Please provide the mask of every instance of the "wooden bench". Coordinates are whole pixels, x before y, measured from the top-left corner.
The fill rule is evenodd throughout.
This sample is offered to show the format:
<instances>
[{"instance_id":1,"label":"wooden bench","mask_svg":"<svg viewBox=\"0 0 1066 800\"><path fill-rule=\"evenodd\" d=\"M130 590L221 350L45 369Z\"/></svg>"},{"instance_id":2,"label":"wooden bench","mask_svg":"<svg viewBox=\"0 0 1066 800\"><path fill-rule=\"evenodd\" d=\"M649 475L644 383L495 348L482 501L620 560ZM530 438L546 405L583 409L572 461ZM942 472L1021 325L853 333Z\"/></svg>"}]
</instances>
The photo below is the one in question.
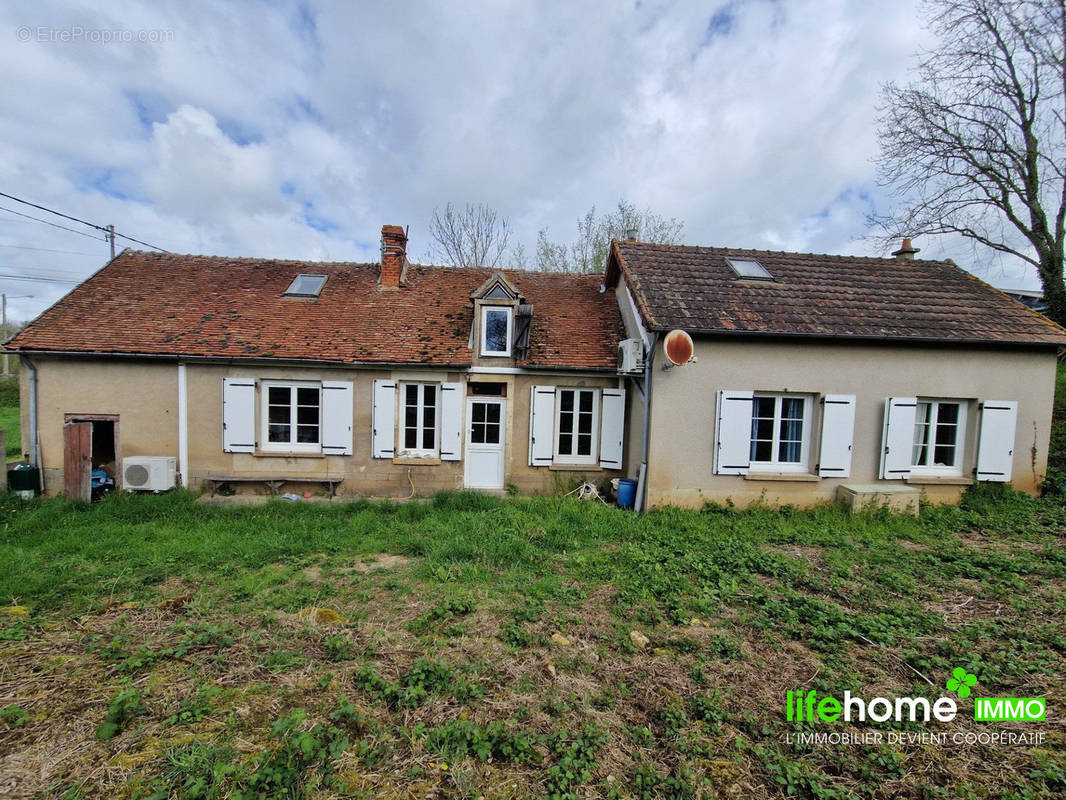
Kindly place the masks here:
<instances>
[{"instance_id":1,"label":"wooden bench","mask_svg":"<svg viewBox=\"0 0 1066 800\"><path fill-rule=\"evenodd\" d=\"M203 479L208 486L213 497L221 485L229 483L264 483L270 490L272 495L277 495L282 486L286 483L314 483L328 486L331 497L336 496L336 487L343 481L343 477L314 475L292 476L277 476L268 474L259 476L209 475Z\"/></svg>"}]
</instances>

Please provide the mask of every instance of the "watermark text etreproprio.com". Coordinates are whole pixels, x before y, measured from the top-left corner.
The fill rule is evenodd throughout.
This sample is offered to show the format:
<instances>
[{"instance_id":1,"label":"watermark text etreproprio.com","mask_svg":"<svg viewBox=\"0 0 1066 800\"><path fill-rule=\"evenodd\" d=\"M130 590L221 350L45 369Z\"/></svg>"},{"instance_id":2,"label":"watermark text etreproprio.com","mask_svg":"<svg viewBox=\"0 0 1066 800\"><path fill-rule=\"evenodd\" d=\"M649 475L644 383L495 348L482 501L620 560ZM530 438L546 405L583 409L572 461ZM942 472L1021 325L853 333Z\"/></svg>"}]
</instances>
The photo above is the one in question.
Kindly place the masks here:
<instances>
[{"instance_id":1,"label":"watermark text etreproprio.com","mask_svg":"<svg viewBox=\"0 0 1066 800\"><path fill-rule=\"evenodd\" d=\"M86 42L93 44L126 43L162 43L175 41L175 32L171 29L131 29L93 28L76 25L64 27L40 26L20 26L16 31L16 38L19 42L66 43Z\"/></svg>"}]
</instances>

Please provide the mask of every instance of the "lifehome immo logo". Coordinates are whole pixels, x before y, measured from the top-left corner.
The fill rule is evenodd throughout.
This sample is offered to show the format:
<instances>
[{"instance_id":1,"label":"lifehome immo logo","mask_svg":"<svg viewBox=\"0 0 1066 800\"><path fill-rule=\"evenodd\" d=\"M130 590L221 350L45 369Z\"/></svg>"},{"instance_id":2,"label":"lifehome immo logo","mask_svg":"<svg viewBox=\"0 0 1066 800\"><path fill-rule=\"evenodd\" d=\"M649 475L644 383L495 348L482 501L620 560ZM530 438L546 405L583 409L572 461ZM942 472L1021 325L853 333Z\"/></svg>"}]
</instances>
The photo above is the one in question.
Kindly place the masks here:
<instances>
[{"instance_id":1,"label":"lifehome immo logo","mask_svg":"<svg viewBox=\"0 0 1066 800\"><path fill-rule=\"evenodd\" d=\"M977 676L960 667L955 669L945 683L946 694L932 700L925 697L875 697L868 699L845 690L842 696L821 695L815 690L788 690L785 701L785 717L789 722L809 724L830 723L882 723L891 721L898 723L949 723L955 720L959 712L958 700L968 699L977 683ZM974 702L974 720L981 722L1039 722L1046 720L1046 702L1044 698L1027 697L975 697ZM1028 744L1043 743L1044 732L1020 732L974 733L970 731L959 734L898 732L887 733L887 740L897 742L915 740L937 743L977 743ZM796 738L815 742L853 744L881 744L886 737L883 731L871 731L857 735L826 733L796 734Z\"/></svg>"}]
</instances>

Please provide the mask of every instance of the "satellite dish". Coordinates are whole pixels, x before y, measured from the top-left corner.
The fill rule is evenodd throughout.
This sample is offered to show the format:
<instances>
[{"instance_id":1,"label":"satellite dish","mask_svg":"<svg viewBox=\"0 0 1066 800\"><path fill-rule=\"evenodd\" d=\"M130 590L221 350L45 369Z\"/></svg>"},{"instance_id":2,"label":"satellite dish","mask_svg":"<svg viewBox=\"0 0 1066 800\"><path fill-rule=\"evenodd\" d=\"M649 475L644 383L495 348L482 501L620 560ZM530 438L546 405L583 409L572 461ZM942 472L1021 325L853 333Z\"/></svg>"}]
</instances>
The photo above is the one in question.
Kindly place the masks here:
<instances>
[{"instance_id":1,"label":"satellite dish","mask_svg":"<svg viewBox=\"0 0 1066 800\"><path fill-rule=\"evenodd\" d=\"M664 343L665 354L669 362L676 366L685 364L692 360L694 352L694 344L690 335L682 330L676 329L671 331L666 335Z\"/></svg>"}]
</instances>

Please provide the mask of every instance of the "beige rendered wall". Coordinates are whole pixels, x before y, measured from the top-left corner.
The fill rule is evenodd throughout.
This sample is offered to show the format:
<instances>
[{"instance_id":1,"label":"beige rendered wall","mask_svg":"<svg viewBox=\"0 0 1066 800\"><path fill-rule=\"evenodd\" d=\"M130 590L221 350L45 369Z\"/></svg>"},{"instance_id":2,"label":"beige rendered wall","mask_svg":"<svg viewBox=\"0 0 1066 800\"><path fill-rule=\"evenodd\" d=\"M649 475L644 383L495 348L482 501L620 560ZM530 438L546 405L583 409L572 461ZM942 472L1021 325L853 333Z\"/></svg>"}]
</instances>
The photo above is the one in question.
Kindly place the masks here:
<instances>
[{"instance_id":1,"label":"beige rendered wall","mask_svg":"<svg viewBox=\"0 0 1066 800\"><path fill-rule=\"evenodd\" d=\"M347 496L406 497L413 491L420 495L444 489L461 489L464 485L464 462L417 459L380 459L372 457L372 393L374 380L491 382L506 384L506 451L505 486L513 486L524 493L550 493L566 490L585 477L597 481L622 474L597 468L564 469L528 466L529 406L532 385L608 387L616 385L615 380L581 375L474 374L412 369L379 370L270 368L258 366L188 366L190 486L197 487L206 475L344 475L337 493ZM259 380L349 380L353 382L353 456L303 457L223 453L221 438L222 381L226 377L247 377Z\"/></svg>"},{"instance_id":2,"label":"beige rendered wall","mask_svg":"<svg viewBox=\"0 0 1066 800\"><path fill-rule=\"evenodd\" d=\"M63 487L63 427L66 415L91 415L106 414L119 416L119 458L140 455L178 455L177 370L176 365L147 361L109 361L35 357L38 375L38 416L42 462L46 494L59 493ZM23 365L21 375L21 418L24 453L28 454L30 446L28 371Z\"/></svg>"},{"instance_id":3,"label":"beige rendered wall","mask_svg":"<svg viewBox=\"0 0 1066 800\"><path fill-rule=\"evenodd\" d=\"M838 484L877 484L885 398L891 396L921 396L975 400L1015 400L1019 402L1012 483L1018 490L1037 492L1046 469L1056 362L1055 353L951 347L908 347L702 339L696 341L697 362L662 371L663 355L657 352L653 381L653 403L648 488L648 504L699 507L706 501L724 502L729 499L742 506L759 500L771 504L809 505L834 498ZM772 481L713 475L716 393L721 390L738 390L857 395L851 476L846 479ZM974 404L967 416L963 476L972 476L977 442L977 410ZM929 500L940 502L956 501L966 486L925 483L918 486ZM817 460L822 407L816 403L812 422L811 467ZM632 416L629 437L639 437L639 418ZM901 480L883 482L900 486Z\"/></svg>"},{"instance_id":4,"label":"beige rendered wall","mask_svg":"<svg viewBox=\"0 0 1066 800\"><path fill-rule=\"evenodd\" d=\"M443 489L458 489L464 486L464 462L372 458L372 388L374 379L441 381L488 381L506 384L506 486L512 485L524 493L550 493L568 490L584 477L597 482L625 473L594 468L528 467L529 405L532 385L616 387L616 379L582 374L478 374L410 369L293 368L250 364L235 365L192 363L187 365L189 487L197 490L208 475L255 476L344 476L337 493L348 496L406 497L414 490L420 495ZM178 365L174 362L91 360L37 357L43 464L48 494L60 493L63 483L63 423L65 414L118 414L121 457L132 455L178 456ZM260 380L348 380L353 382L353 455L316 457L267 454L235 454L222 452L222 385L224 378L245 377ZM28 450L28 377L23 374L23 448ZM286 490L322 492L320 485L287 484ZM264 485L241 485L239 491L266 492Z\"/></svg>"}]
</instances>

